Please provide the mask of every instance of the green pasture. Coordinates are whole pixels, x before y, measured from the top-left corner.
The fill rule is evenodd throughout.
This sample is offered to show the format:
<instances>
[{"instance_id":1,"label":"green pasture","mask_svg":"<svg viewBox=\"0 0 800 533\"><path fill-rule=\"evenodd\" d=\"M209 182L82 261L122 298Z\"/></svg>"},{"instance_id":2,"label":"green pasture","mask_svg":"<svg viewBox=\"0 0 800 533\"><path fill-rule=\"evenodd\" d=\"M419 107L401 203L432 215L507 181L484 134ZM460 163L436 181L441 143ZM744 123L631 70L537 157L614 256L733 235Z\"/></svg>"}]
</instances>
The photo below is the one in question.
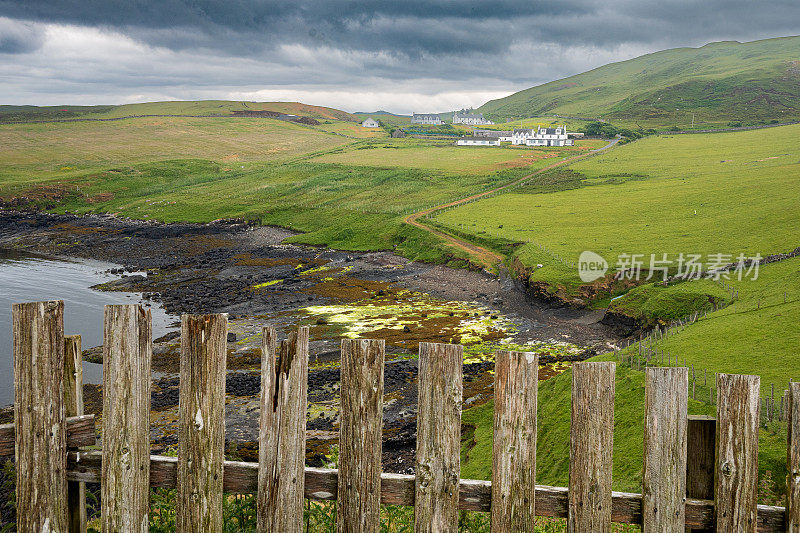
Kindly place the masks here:
<instances>
[{"instance_id":1,"label":"green pasture","mask_svg":"<svg viewBox=\"0 0 800 533\"><path fill-rule=\"evenodd\" d=\"M213 159L223 167L240 168L242 163L283 160L344 145L353 141L339 136L322 133L301 125L265 118L196 118L156 117L104 122L97 121L57 123L0 125L0 192L12 184L27 186L48 181L71 180L90 170L103 171L114 167L162 160L196 158Z\"/></svg>"},{"instance_id":2,"label":"green pasture","mask_svg":"<svg viewBox=\"0 0 800 533\"><path fill-rule=\"evenodd\" d=\"M601 141L579 141L574 147L556 148L537 148L504 146L499 147L465 146L454 146L452 141L423 140L413 139L387 139L382 141L348 146L337 150L332 150L313 159L320 162L344 164L357 166L394 167L439 170L456 175L472 174L474 175L492 173L501 170L527 168L534 170L556 162L562 158L585 152L605 143Z\"/></svg>"},{"instance_id":3,"label":"green pasture","mask_svg":"<svg viewBox=\"0 0 800 533\"><path fill-rule=\"evenodd\" d=\"M761 376L762 390L768 391L771 386L775 386L776 396L780 395L790 379L800 380L800 261L800 257L760 266L757 279L743 275L741 282L736 275L725 281L738 293L738 297L731 305L713 313L693 324L658 342L656 348L672 354L678 354L699 369L704 368L709 372L754 374ZM624 307L626 298L637 298L638 287L619 300ZM688 282L681 285L691 285L696 282Z\"/></svg>"},{"instance_id":4,"label":"green pasture","mask_svg":"<svg viewBox=\"0 0 800 533\"><path fill-rule=\"evenodd\" d=\"M673 260L680 254L702 254L705 262L709 254L764 255L791 250L800 244L800 145L796 141L800 126L789 126L772 129L725 133L649 137L538 176L521 189L446 211L436 217L436 222L465 234L482 235L522 243L515 255L525 266L545 265L533 273L532 279L567 285L578 285L577 269L556 260L576 263L581 252L589 249L604 256L614 269L619 254L641 254L648 263L652 253L659 259L666 252Z\"/></svg>"}]
</instances>

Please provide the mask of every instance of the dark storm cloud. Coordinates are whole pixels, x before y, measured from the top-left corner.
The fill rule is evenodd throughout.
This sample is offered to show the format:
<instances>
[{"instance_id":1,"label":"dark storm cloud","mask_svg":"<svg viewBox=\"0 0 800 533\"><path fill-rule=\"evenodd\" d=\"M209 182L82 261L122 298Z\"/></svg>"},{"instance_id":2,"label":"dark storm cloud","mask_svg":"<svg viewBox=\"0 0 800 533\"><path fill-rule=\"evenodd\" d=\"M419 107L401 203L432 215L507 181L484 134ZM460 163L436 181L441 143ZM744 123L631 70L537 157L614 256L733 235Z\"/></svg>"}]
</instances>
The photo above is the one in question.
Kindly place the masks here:
<instances>
[{"instance_id":1,"label":"dark storm cloud","mask_svg":"<svg viewBox=\"0 0 800 533\"><path fill-rule=\"evenodd\" d=\"M42 39L41 31L34 25L29 23L18 23L5 19L0 19L0 54L16 54L29 52L35 50L41 45Z\"/></svg>"},{"instance_id":2,"label":"dark storm cloud","mask_svg":"<svg viewBox=\"0 0 800 533\"><path fill-rule=\"evenodd\" d=\"M87 101L114 99L226 97L234 93L243 97L261 90L291 89L329 94L356 89L378 95L406 91L395 100L407 103L410 93L432 95L451 93L506 93L647 52L678 46L696 46L723 39L744 41L799 33L795 22L800 19L800 1L776 0L767 6L748 0L559 0L547 2L532 0L354 1L342 0L0 0L0 98L65 94Z\"/></svg>"},{"instance_id":3,"label":"dark storm cloud","mask_svg":"<svg viewBox=\"0 0 800 533\"><path fill-rule=\"evenodd\" d=\"M357 1L195 0L88 0L0 0L0 15L18 19L113 28L150 44L177 49L200 47L235 54L259 54L278 44L287 42L330 46L345 50L383 50L416 58L429 54L474 53L497 53L508 49L508 38L560 43L566 41L581 45L605 46L622 43L645 43L667 39L672 41L732 38L742 32L780 34L796 32L796 21L800 19L800 3L795 0L772 1L767 9L758 2L733 0L690 1L686 0L655 1L625 0L594 2L587 0L563 0L554 2L465 0L457 1Z\"/></svg>"},{"instance_id":4,"label":"dark storm cloud","mask_svg":"<svg viewBox=\"0 0 800 533\"><path fill-rule=\"evenodd\" d=\"M356 1L274 1L236 0L223 2L207 0L191 1L172 0L116 1L82 1L2 0L0 4L0 14L13 18L49 22L110 27L157 45L178 49L197 46L237 53L259 53L266 47L287 41L311 45L326 45L349 50L388 50L413 56L429 53L449 53L479 49L500 49L502 39L469 37L468 33L480 32L480 24L493 23L509 29L517 27L519 21L534 17L538 18L587 16L593 10L584 2L575 0L547 3L466 0L437 2L403 1L374 2Z\"/></svg>"}]
</instances>

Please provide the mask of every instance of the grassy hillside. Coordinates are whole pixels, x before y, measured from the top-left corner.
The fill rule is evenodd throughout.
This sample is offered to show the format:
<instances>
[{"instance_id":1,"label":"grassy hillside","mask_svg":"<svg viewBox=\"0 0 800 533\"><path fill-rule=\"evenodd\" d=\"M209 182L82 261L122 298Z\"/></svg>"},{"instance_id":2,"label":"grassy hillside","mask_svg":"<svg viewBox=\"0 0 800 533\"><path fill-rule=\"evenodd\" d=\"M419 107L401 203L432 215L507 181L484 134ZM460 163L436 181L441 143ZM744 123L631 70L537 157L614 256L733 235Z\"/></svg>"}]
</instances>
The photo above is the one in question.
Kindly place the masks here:
<instances>
[{"instance_id":1,"label":"grassy hillside","mask_svg":"<svg viewBox=\"0 0 800 533\"><path fill-rule=\"evenodd\" d=\"M526 267L544 266L533 271L531 280L575 290L581 284L574 264L583 250L598 252L615 268L619 254L641 254L649 261L651 253L660 258L665 252L674 260L680 254L702 254L705 262L710 253L764 255L792 250L800 244L800 150L794 139L800 132L800 125L743 132L649 137L540 176L521 189L444 212L434 220L447 228L476 238L489 237L523 243L514 256Z\"/></svg>"},{"instance_id":2,"label":"grassy hillside","mask_svg":"<svg viewBox=\"0 0 800 533\"><path fill-rule=\"evenodd\" d=\"M455 148L447 140L387 139L385 130L368 130L351 121L325 119L315 127L266 118L186 117L143 117L109 121L10 124L0 125L0 205L41 207L78 213L109 212L143 219L204 222L226 217L241 217L304 231L292 240L347 249L395 249L408 257L436 261L459 260L462 254L428 233L402 223L405 214L513 180L549 163L557 153L551 149L531 150ZM145 114L172 111L172 103L144 104L134 110ZM209 110L209 102L200 102L195 111ZM589 141L572 150L585 150L594 145Z\"/></svg>"},{"instance_id":3,"label":"grassy hillside","mask_svg":"<svg viewBox=\"0 0 800 533\"><path fill-rule=\"evenodd\" d=\"M486 174L505 169L525 168L536 169L556 161L561 157L578 154L603 145L603 141L578 141L575 147L561 148L544 148L533 150L528 148L508 147L499 148L483 147L454 147L452 141L435 141L408 139L386 139L381 141L344 147L316 157L315 161L365 166L389 166L396 167L444 170L453 174Z\"/></svg>"},{"instance_id":4,"label":"grassy hillside","mask_svg":"<svg viewBox=\"0 0 800 533\"><path fill-rule=\"evenodd\" d=\"M264 110L310 117L322 120L328 119L332 120L355 121L360 120L355 115L336 109L293 102L254 102L215 100L204 100L202 101L171 101L101 106L0 106L0 123L20 121L54 120L84 118L115 118L139 115L191 115L202 116L222 114L227 115L236 110Z\"/></svg>"},{"instance_id":5,"label":"grassy hillside","mask_svg":"<svg viewBox=\"0 0 800 533\"><path fill-rule=\"evenodd\" d=\"M800 37L787 37L745 43L731 42L712 43L699 48L680 48L667 50L608 65L580 74L531 88L484 104L479 110L495 120L556 114L568 116L597 117L642 127L669 127L673 125L688 129L695 114L695 127L724 127L730 122L742 121L744 125L800 119Z\"/></svg>"},{"instance_id":6,"label":"grassy hillside","mask_svg":"<svg viewBox=\"0 0 800 533\"><path fill-rule=\"evenodd\" d=\"M640 493L643 462L644 373L617 363L614 429L612 486L614 490ZM538 427L536 484L567 486L569 469L571 401L571 371L539 383ZM774 423L761 430L759 441L759 499L762 503L781 504L780 495L785 492L786 458L786 428ZM465 410L462 416L462 424L475 426L474 443L463 444L461 477L480 479L491 479L492 424L493 401L480 406ZM689 414L715 414L715 407L698 400L689 399ZM591 360L608 360L608 357L596 357Z\"/></svg>"},{"instance_id":7,"label":"grassy hillside","mask_svg":"<svg viewBox=\"0 0 800 533\"><path fill-rule=\"evenodd\" d=\"M780 395L790 379L800 380L800 331L797 327L800 316L800 257L762 266L757 279L732 279L727 282L739 293L738 299L731 305L711 314L692 325L658 342L657 348L684 357L698 368L705 368L710 372L760 374L762 390L767 390L771 386L775 386L776 396ZM617 301L623 302L630 297L636 297L637 289Z\"/></svg>"},{"instance_id":8,"label":"grassy hillside","mask_svg":"<svg viewBox=\"0 0 800 533\"><path fill-rule=\"evenodd\" d=\"M52 124L17 124L0 126L0 189L12 185L32 185L53 180L71 180L90 170L102 171L121 165L182 158L202 158L216 160L225 168L257 161L281 160L340 146L352 141L340 136L325 134L294 123L263 118L157 118L128 119L108 122L75 122Z\"/></svg>"}]
</instances>

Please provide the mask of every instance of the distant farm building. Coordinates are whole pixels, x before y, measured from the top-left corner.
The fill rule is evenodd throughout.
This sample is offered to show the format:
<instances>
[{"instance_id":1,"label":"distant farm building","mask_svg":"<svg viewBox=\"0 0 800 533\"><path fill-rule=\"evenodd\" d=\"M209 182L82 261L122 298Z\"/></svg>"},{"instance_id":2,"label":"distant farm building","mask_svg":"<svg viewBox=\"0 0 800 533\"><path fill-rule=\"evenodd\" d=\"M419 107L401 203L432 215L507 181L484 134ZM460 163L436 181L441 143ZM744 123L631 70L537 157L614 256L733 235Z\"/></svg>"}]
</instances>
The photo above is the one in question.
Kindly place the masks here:
<instances>
[{"instance_id":1,"label":"distant farm building","mask_svg":"<svg viewBox=\"0 0 800 533\"><path fill-rule=\"evenodd\" d=\"M559 126L555 127L547 128L540 127L537 129L518 129L514 130L510 139L513 145L539 146L569 146L573 145L573 140L569 138L568 134L566 130L566 126Z\"/></svg>"},{"instance_id":2,"label":"distant farm building","mask_svg":"<svg viewBox=\"0 0 800 533\"><path fill-rule=\"evenodd\" d=\"M494 124L492 121L485 119L482 113L477 114L469 112L465 110L454 112L452 123L454 124L477 125L489 125Z\"/></svg>"},{"instance_id":3,"label":"distant farm building","mask_svg":"<svg viewBox=\"0 0 800 533\"><path fill-rule=\"evenodd\" d=\"M413 113L411 121L412 124L438 125L442 125L443 122L438 114L423 114Z\"/></svg>"},{"instance_id":4,"label":"distant farm building","mask_svg":"<svg viewBox=\"0 0 800 533\"><path fill-rule=\"evenodd\" d=\"M363 121L361 125L366 128L377 128L380 126L378 122L372 118L370 117Z\"/></svg>"},{"instance_id":5,"label":"distant farm building","mask_svg":"<svg viewBox=\"0 0 800 533\"><path fill-rule=\"evenodd\" d=\"M461 146L500 146L500 142L499 138L481 136L483 137L475 136L470 137L464 137L460 138L456 141L456 145Z\"/></svg>"}]
</instances>

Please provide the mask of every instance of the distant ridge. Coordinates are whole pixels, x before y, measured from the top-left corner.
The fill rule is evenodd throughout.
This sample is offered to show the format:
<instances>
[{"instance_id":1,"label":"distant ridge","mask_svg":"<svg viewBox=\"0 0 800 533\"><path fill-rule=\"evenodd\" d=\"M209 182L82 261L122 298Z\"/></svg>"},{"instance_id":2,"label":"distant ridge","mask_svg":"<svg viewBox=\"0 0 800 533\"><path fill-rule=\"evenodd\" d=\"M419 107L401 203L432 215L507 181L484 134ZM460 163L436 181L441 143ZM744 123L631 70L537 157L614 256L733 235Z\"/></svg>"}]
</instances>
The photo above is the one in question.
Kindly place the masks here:
<instances>
[{"instance_id":1,"label":"distant ridge","mask_svg":"<svg viewBox=\"0 0 800 533\"><path fill-rule=\"evenodd\" d=\"M731 41L711 43L699 48L676 48L645 55L629 60L610 64L573 76L530 88L487 103L476 110L497 121L515 118L549 115L592 117L652 125L671 125L688 126L694 117L694 123L724 124L728 122L741 122L746 125L775 121L784 122L800 119L800 37L795 36L742 43Z\"/></svg>"},{"instance_id":2,"label":"distant ridge","mask_svg":"<svg viewBox=\"0 0 800 533\"><path fill-rule=\"evenodd\" d=\"M75 106L64 105L56 106L38 106L26 105L20 106L0 105L0 123L34 121L81 119L105 119L149 115L204 116L232 116L234 111L267 111L279 114L287 114L319 120L328 120L332 119L356 122L360 120L357 116L337 109L294 102L257 102L214 100L202 100L200 101L165 101L117 105Z\"/></svg>"},{"instance_id":3,"label":"distant ridge","mask_svg":"<svg viewBox=\"0 0 800 533\"><path fill-rule=\"evenodd\" d=\"M406 115L398 114L383 110L377 110L379 111L369 112L358 111L353 113L355 115L380 115L400 117L410 117L410 115Z\"/></svg>"}]
</instances>

